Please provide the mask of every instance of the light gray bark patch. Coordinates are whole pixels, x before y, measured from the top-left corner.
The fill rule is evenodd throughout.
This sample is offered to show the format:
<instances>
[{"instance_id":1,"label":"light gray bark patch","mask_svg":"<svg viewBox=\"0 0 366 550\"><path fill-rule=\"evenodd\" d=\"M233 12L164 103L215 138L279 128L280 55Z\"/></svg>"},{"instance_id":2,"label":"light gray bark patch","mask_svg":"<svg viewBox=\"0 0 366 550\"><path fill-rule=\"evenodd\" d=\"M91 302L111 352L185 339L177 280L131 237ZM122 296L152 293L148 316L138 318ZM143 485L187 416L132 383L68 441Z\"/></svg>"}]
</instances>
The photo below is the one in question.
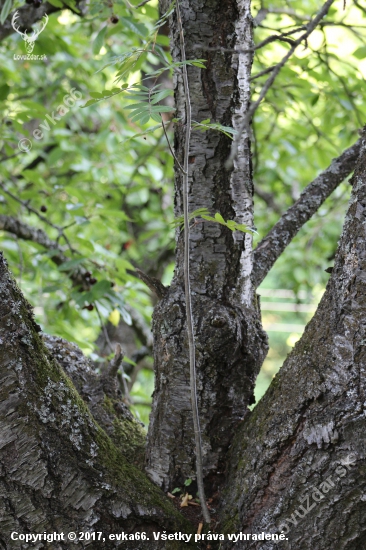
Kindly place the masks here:
<instances>
[{"instance_id":1,"label":"light gray bark patch","mask_svg":"<svg viewBox=\"0 0 366 550\"><path fill-rule=\"evenodd\" d=\"M303 431L303 435L308 444L316 443L318 448L321 449L324 444L333 443L337 442L338 438L338 434L337 430L334 430L334 423L335 422L331 421L325 425L315 425L305 426Z\"/></svg>"},{"instance_id":2,"label":"light gray bark patch","mask_svg":"<svg viewBox=\"0 0 366 550\"><path fill-rule=\"evenodd\" d=\"M79 393L85 402L93 416L101 427L105 430L124 455L135 465L142 468L144 463L146 433L142 426L131 413L122 400L122 396L117 390L117 379L107 380L104 384L104 378L96 373L92 364L75 344L70 343L60 338L44 335L43 338L51 357L56 360L70 377ZM39 412L43 417L43 422L50 422L54 418L50 412L47 403L47 398ZM77 426L70 416L69 421L74 427L74 443L77 444L78 434L76 430ZM62 392L62 387L55 392L60 396ZM108 392L104 392L107 381L107 386ZM67 422L66 414L63 422ZM92 464L92 457L89 463Z\"/></svg>"}]
</instances>

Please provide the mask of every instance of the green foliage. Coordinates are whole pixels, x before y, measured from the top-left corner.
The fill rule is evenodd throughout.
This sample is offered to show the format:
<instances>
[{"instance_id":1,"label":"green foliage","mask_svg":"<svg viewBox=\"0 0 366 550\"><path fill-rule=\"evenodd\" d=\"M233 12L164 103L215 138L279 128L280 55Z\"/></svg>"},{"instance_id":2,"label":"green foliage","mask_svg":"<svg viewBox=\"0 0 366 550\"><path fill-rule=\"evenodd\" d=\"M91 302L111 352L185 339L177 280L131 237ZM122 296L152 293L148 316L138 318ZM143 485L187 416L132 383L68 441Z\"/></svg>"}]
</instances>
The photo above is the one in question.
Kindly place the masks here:
<instances>
[{"instance_id":1,"label":"green foliage","mask_svg":"<svg viewBox=\"0 0 366 550\"><path fill-rule=\"evenodd\" d=\"M149 76L152 76L157 77L164 73L165 71L170 70L175 70L180 68L185 65L188 66L193 66L204 69L206 68L205 64L206 60L204 59L196 59L192 60L187 60L180 62L169 63L165 63L163 67L157 70L150 73ZM162 51L160 47L159 49L161 51ZM164 61L166 60L163 57Z\"/></svg>"},{"instance_id":2,"label":"green foliage","mask_svg":"<svg viewBox=\"0 0 366 550\"><path fill-rule=\"evenodd\" d=\"M134 101L134 104L128 104L124 109L131 110L130 117L131 122L138 122L142 125L148 123L151 119L157 122L161 122L161 112L171 112L175 110L173 107L157 104L161 101L174 93L171 89L160 90L160 84L150 88L136 84L132 86L123 85L121 89L117 88L100 92L90 92L92 99L87 102L83 107L87 107L96 103L124 92L128 101ZM150 133L153 130L149 129ZM141 133L136 135L141 135Z\"/></svg>"},{"instance_id":3,"label":"green foliage","mask_svg":"<svg viewBox=\"0 0 366 550\"><path fill-rule=\"evenodd\" d=\"M188 218L190 223L193 219L195 223L198 223L199 219L200 218L204 220L213 222L222 225L226 227L232 231L239 231L249 233L257 233L254 228L250 228L244 224L240 224L232 220L224 220L220 213L215 213L214 217L210 216L207 208L201 208L196 210L189 214ZM184 226L184 217L183 215L176 218L170 223L175 227L179 227L182 229Z\"/></svg>"},{"instance_id":4,"label":"green foliage","mask_svg":"<svg viewBox=\"0 0 366 550\"><path fill-rule=\"evenodd\" d=\"M224 126L218 123L211 123L209 118L200 122L197 122L193 121L192 128L192 129L200 131L200 132L204 132L211 129L211 130L215 130L223 133L228 137L233 140L233 136L237 133L234 129L230 127Z\"/></svg>"},{"instance_id":5,"label":"green foliage","mask_svg":"<svg viewBox=\"0 0 366 550\"><path fill-rule=\"evenodd\" d=\"M163 29L174 3L160 19L156 0L137 10L130 9L125 2L107 3L93 1L88 16L81 18L67 10L49 15L49 22L35 43L34 54L47 56L47 62L15 60L13 54L24 54L23 40L15 33L0 44L0 214L19 218L32 227L44 230L61 248L67 262L57 266L52 260L54 253L35 242L23 240L1 231L0 244L24 293L35 306L35 315L44 330L76 342L91 354L102 323L116 310L127 323L131 323L130 308L138 311L146 323L150 323L153 302L147 288L129 272L136 265L153 269L167 285L173 272L174 228L182 225L182 218L173 219L173 160L166 143L160 113L173 114L169 76L180 71L182 64L172 63ZM190 214L190 223L218 223L230 229L253 233L256 242L268 232L283 211L293 203L307 184L336 156L358 138L357 131L366 120L366 104L364 100L366 13L350 2L344 12L341 1L330 12L331 25L323 25L287 62L255 115L253 123L253 177L258 194L255 198L255 230L202 208ZM279 259L264 285L292 290L295 296L324 288L329 276L324 270L332 261L350 191L346 183L339 187ZM277 31L292 31L320 9L317 0L292 0L290 11L286 2L268 2L265 7L276 8L254 32L257 45ZM274 41L255 51L253 71L254 75L279 62L290 46L286 42ZM131 394L144 403L149 402L154 376L148 368L140 372ZM193 122L194 131L218 131L231 139L235 130L207 118ZM271 343L277 369L288 349L288 335L278 333ZM89 272L95 283L76 288L69 276L79 269ZM74 89L83 96L52 122L52 116ZM252 80L253 100L258 96L268 74ZM287 323L304 324L306 319L295 312L282 317ZM17 148L19 140L30 139L32 147L27 153ZM18 6L7 0L3 5L0 19ZM191 59L186 63L204 72L204 59ZM137 405L135 409L147 423L148 405ZM163 121L167 131L181 120ZM254 16L262 3L253 1ZM33 136L37 128L43 135L39 140ZM50 0L53 5L60 6L59 0Z\"/></svg>"},{"instance_id":6,"label":"green foliage","mask_svg":"<svg viewBox=\"0 0 366 550\"><path fill-rule=\"evenodd\" d=\"M324 26L309 37L306 47L300 47L283 68L254 117L253 165L255 185L271 195L279 209L278 213L258 196L255 203L255 223L261 236L266 234L278 219L279 213L293 204L305 186L337 156L358 139L358 129L362 127L366 118L366 105L364 101L363 80L366 75L364 63L359 62L364 47L366 14L349 2L344 12L341 3L335 6L327 20L333 24ZM334 254L350 192L349 186L342 184L307 225L302 230L275 265L275 279L278 288L289 288L296 292L309 291L317 284L325 286L329 276L324 272ZM259 43L281 29L292 30L302 22L301 17L312 17L319 8L319 3L312 0L304 2L296 0L291 3L291 10L286 10L283 3L283 13L268 14L263 24L255 30L255 42ZM256 51L253 69L253 75L278 62L289 49L289 44L277 41ZM253 100L257 97L268 74L253 81ZM254 14L260 7L260 2L253 2ZM292 11L297 17L284 13Z\"/></svg>"},{"instance_id":7,"label":"green foliage","mask_svg":"<svg viewBox=\"0 0 366 550\"><path fill-rule=\"evenodd\" d=\"M128 272L142 258L153 265L157 251L173 249L173 235L166 229L172 216L171 181L172 161L160 136L140 137L136 123L129 121L130 109L121 106L120 92L129 96L129 105L142 90L134 86L114 88L115 66L106 64L106 59L121 57L148 40L155 27L157 8L148 7L144 14L132 12L121 5L113 5L114 13L124 19L115 26L109 22L110 10L102 9L97 18L82 20L66 11L50 16L48 25L35 43L34 53L47 55L48 63L12 60L12 52L23 54L21 38L15 34L0 46L0 106L1 186L21 198L22 204L0 190L0 213L18 217L31 226L42 228L62 249L67 261L58 267L51 261L54 253L31 241L18 240L6 232L1 235L1 245L24 292L36 308L36 315L44 330L77 342L86 350L91 351L100 327L99 313L103 321L116 309L128 324L132 320L125 306L130 302L150 323L151 303L148 290ZM71 106L66 114L53 122L49 119L73 87L83 98ZM73 286L69 273L80 268L85 269L96 282L84 289ZM158 101L172 92L156 88L149 94L153 113L164 110L164 106L157 106ZM80 110L92 89L110 101ZM27 153L20 152L16 144L22 137L32 141L32 149ZM133 145L121 154L121 142L127 139ZM44 138L35 140L32 132L40 127ZM146 72L150 66L146 60L141 67ZM123 41L116 32L117 26L119 34L123 29ZM91 304L95 307L91 310L85 308Z\"/></svg>"},{"instance_id":8,"label":"green foliage","mask_svg":"<svg viewBox=\"0 0 366 550\"><path fill-rule=\"evenodd\" d=\"M199 208L201 209L197 209L190 213L189 214L188 218L189 222L190 222L196 218L209 214L209 212L207 208ZM184 216L182 215L172 220L174 221L170 223L175 227L181 227L181 230L184 226Z\"/></svg>"},{"instance_id":9,"label":"green foliage","mask_svg":"<svg viewBox=\"0 0 366 550\"><path fill-rule=\"evenodd\" d=\"M13 5L13 0L5 0L4 5L3 3L2 9L0 15L0 24L3 25L8 16L12 9Z\"/></svg>"},{"instance_id":10,"label":"green foliage","mask_svg":"<svg viewBox=\"0 0 366 550\"><path fill-rule=\"evenodd\" d=\"M225 221L221 215L220 213L216 213L214 217L205 214L201 214L201 217L206 220L214 222L223 225L232 231L238 231L248 233L253 232L257 232L252 228L250 228L244 224L240 224L232 220L229 220Z\"/></svg>"},{"instance_id":11,"label":"green foliage","mask_svg":"<svg viewBox=\"0 0 366 550\"><path fill-rule=\"evenodd\" d=\"M293 204L305 187L320 172L329 165L330 161L358 139L358 130L365 123L366 117L363 83L366 73L364 59L366 13L348 1L345 11L340 1L334 5L326 21L332 24L324 25L310 36L306 45L299 48L282 69L254 117L253 162L255 186L274 199L276 210L260 196L255 197L255 223L262 238L278 220L280 214ZM332 264L351 190L346 182L337 188L312 219L302 229L277 262L260 288L273 289L286 289L293 292L295 303L318 301L329 279L325 269ZM303 329L289 328L305 326L312 315L299 312L267 312L262 310L265 328L274 325L288 327L288 332L269 330L270 352L263 366L255 397L260 398ZM314 0L293 0L290 11L284 2L271 2L267 5L284 12L269 14L263 23L255 29L255 42L258 44L278 31L290 32L318 12L320 4ZM277 41L255 51L253 75L279 62L291 46L283 42ZM257 98L268 74L253 81L253 100ZM256 0L253 4L254 16L262 4Z\"/></svg>"}]
</instances>

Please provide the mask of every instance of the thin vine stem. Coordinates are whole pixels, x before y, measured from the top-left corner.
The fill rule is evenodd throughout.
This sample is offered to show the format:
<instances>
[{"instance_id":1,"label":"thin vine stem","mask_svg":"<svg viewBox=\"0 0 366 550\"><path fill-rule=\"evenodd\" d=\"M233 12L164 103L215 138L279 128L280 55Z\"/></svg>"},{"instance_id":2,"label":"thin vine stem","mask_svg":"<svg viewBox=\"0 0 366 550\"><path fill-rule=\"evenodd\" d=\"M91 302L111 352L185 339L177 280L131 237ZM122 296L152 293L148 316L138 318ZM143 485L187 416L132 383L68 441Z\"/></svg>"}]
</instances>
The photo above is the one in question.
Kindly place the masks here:
<instances>
[{"instance_id":1,"label":"thin vine stem","mask_svg":"<svg viewBox=\"0 0 366 550\"><path fill-rule=\"evenodd\" d=\"M169 139L165 126L164 121L160 112L159 113L159 114L162 119L162 126L167 143L171 153L178 167L183 174L187 174L186 173L180 163L175 154Z\"/></svg>"},{"instance_id":2,"label":"thin vine stem","mask_svg":"<svg viewBox=\"0 0 366 550\"><path fill-rule=\"evenodd\" d=\"M182 70L186 108L186 125L185 144L183 168L183 202L184 224L184 276L187 328L189 347L190 377L190 389L196 452L196 468L197 484L204 521L209 524L211 520L206 501L203 479L202 445L197 398L196 378L195 347L190 282L189 248L190 240L189 213L188 171L189 163L189 152L191 133L191 106L186 61L184 36L179 3L179 0L176 1L176 10L180 39Z\"/></svg>"}]
</instances>

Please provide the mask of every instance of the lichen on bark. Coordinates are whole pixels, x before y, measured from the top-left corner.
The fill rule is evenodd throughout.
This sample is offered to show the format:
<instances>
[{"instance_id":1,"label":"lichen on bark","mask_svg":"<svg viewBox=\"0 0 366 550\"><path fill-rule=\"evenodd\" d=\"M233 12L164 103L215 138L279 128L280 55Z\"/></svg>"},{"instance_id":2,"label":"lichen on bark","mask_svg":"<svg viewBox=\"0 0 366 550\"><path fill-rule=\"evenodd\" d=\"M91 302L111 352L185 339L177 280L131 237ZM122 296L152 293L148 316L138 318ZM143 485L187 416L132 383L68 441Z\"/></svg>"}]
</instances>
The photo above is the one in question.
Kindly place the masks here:
<instances>
[{"instance_id":1,"label":"lichen on bark","mask_svg":"<svg viewBox=\"0 0 366 550\"><path fill-rule=\"evenodd\" d=\"M45 347L29 306L9 272L4 258L0 254L0 422L2 428L0 434L0 537L5 547L21 548L21 542L11 541L10 532L40 532L54 530L60 532L102 531L108 529L107 534L123 530L132 532L164 529L190 532L191 527L176 510L162 492L147 479L145 475L126 459L118 447L96 421L87 405L78 393L72 381L55 360L49 349L53 339L48 339L48 352ZM82 358L78 355L79 369L74 375L75 382L81 388L81 381L91 380L86 364L82 365ZM60 361L70 360L70 353L77 353L71 344ZM99 548L115 548L117 543L107 540ZM67 542L52 545L56 550L69 547ZM61 340L56 340L55 355L60 355ZM158 549L162 545L155 542L145 546ZM131 542L130 548L139 548L140 543ZM121 422L132 423L127 414ZM85 394L91 395L90 386L85 389ZM84 547L81 542L75 547Z\"/></svg>"}]
</instances>

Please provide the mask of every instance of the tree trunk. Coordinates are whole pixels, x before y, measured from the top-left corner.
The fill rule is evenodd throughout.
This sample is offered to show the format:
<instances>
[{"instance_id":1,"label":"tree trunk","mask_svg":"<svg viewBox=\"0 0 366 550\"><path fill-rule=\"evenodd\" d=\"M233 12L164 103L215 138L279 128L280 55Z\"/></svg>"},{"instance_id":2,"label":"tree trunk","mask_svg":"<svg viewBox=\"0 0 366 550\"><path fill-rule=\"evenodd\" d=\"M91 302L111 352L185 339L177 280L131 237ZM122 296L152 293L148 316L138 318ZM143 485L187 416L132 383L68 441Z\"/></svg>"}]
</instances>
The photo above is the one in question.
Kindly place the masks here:
<instances>
[{"instance_id":1,"label":"tree trunk","mask_svg":"<svg viewBox=\"0 0 366 550\"><path fill-rule=\"evenodd\" d=\"M261 327L260 315L250 275L252 270L252 236L248 233L232 232L221 225L201 220L192 224L190 242L191 283L196 343L198 402L203 443L204 471L212 494L225 467L225 455L236 427L246 414L248 404L252 404L255 379L267 350L267 339ZM195 478L195 449L189 385L188 342L186 332L183 268L183 235L179 228L176 235L176 270L169 292L155 308L153 322L155 371L156 375L148 442L148 473L154 481L166 490L182 484L187 478ZM248 108L250 97L249 81L252 62L252 19L249 0L211 0L207 2L200 0L180 1L185 38L187 59L205 58L207 70L188 66L188 72L193 121L209 119L213 122L237 128ZM244 134L240 144L239 153L233 170L226 172L224 165L230 151L230 141L224 134L213 131L203 132L193 131L189 151L189 212L204 207L229 219L253 226L253 188L249 136ZM185 145L185 97L182 77L179 73L174 81L177 116L181 117L175 133L175 153L181 164ZM171 21L171 38L173 61L180 61L179 38L176 18L174 14ZM182 174L176 169L175 194L175 213L182 216ZM237 48L249 53L221 53L220 48ZM161 2L163 12L167 2Z\"/></svg>"},{"instance_id":2,"label":"tree trunk","mask_svg":"<svg viewBox=\"0 0 366 550\"><path fill-rule=\"evenodd\" d=\"M198 376L198 399L203 436L206 483L219 506L218 534L285 533L281 549L358 550L365 547L365 403L366 220L366 139L364 135L350 206L331 278L319 309L263 399L251 414L246 407L252 402L255 378L267 349L252 273L252 242L249 234L236 233L211 222L193 223L190 249ZM28 547L10 533L65 533L64 541L37 541L32 548L68 549L72 546L66 535L71 532L102 532L103 540L72 542L74 548L183 549L198 545L154 539L152 532L193 533L196 526L184 519L156 484L166 490L195 475L195 451L189 387L188 343L186 333L183 276L183 239L177 230L177 266L171 288L154 310L156 384L147 449L149 480L143 471L144 433L123 404L114 379L108 372L99 378L76 347L56 338L41 338L29 306L8 272L6 263L0 254L0 546L8 550ZM236 128L248 108L252 41L252 23L249 0L180 0L188 58L206 58L207 71L188 67L194 121L207 119ZM211 131L202 134L194 131L190 148L190 211L205 207L227 218L252 226L253 196L249 137L244 134L233 171L223 169L231 145L225 135ZM179 122L175 136L175 151L181 161L184 149L185 98L180 74L174 85ZM220 548L273 550L279 546L274 541L243 540L243 535L236 541L225 539ZM150 540L128 539L128 544L109 539L110 534L123 532L130 535L143 531ZM176 171L176 215L182 214L182 176ZM175 15L171 25L173 60L180 60ZM221 47L245 51L239 54L222 53Z\"/></svg>"},{"instance_id":3,"label":"tree trunk","mask_svg":"<svg viewBox=\"0 0 366 550\"><path fill-rule=\"evenodd\" d=\"M94 547L109 549L120 546L107 538L112 533L145 531L152 541L143 543L145 548L167 547L153 541L152 531L168 530L190 532L192 528L157 487L153 485L133 463L140 464L139 458L144 439L141 428L119 400L114 380L96 376L76 346L51 338L47 339L48 352L40 336L29 306L9 274L6 263L0 253L0 393L0 546L5 549L25 548L24 542L10 538L12 533L64 533L66 540L57 542L38 542L32 548L67 549L71 544L67 537L68 532L103 532L103 538ZM141 540L129 542L129 548L141 548ZM79 541L78 548L87 547L87 541Z\"/></svg>"},{"instance_id":4,"label":"tree trunk","mask_svg":"<svg viewBox=\"0 0 366 550\"><path fill-rule=\"evenodd\" d=\"M221 506L222 529L230 534L239 531L246 533L271 532L284 532L288 540L282 543L284 548L328 550L338 549L359 550L366 547L365 525L366 521L365 437L366 349L366 289L366 131L364 131L360 158L353 180L353 191L331 278L317 312L262 400L236 434L230 457L230 472ZM239 541L234 548L258 548L258 542ZM274 542L266 542L261 548L268 550L278 548ZM225 548L233 548L229 541Z\"/></svg>"}]
</instances>

